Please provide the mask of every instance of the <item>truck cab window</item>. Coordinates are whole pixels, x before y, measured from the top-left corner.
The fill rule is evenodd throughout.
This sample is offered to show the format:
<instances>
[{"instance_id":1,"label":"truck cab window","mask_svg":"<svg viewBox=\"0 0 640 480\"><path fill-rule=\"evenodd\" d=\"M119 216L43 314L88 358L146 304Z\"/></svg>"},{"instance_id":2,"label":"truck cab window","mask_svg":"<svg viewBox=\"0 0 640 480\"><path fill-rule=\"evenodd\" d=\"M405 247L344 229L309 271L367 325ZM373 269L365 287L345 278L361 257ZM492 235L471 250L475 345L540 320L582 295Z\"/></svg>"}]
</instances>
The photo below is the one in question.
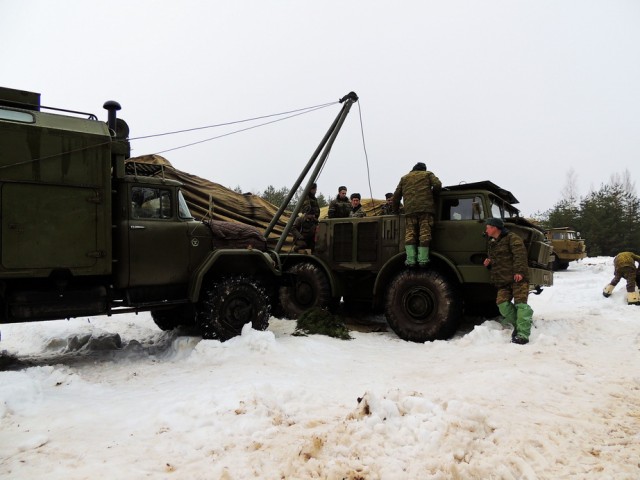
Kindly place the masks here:
<instances>
[{"instance_id":1,"label":"truck cab window","mask_svg":"<svg viewBox=\"0 0 640 480\"><path fill-rule=\"evenodd\" d=\"M483 218L482 203L481 199L477 197L470 198L448 199L443 202L442 209L441 220L451 220L455 221L466 220L478 220Z\"/></svg>"},{"instance_id":2,"label":"truck cab window","mask_svg":"<svg viewBox=\"0 0 640 480\"><path fill-rule=\"evenodd\" d=\"M193 217L191 214L185 199L184 198L181 191L178 191L178 212L179 218L184 219L192 219Z\"/></svg>"},{"instance_id":3,"label":"truck cab window","mask_svg":"<svg viewBox=\"0 0 640 480\"><path fill-rule=\"evenodd\" d=\"M171 217L171 191L166 189L143 187L138 187L134 186L131 190L131 218L144 219L166 219Z\"/></svg>"}]
</instances>

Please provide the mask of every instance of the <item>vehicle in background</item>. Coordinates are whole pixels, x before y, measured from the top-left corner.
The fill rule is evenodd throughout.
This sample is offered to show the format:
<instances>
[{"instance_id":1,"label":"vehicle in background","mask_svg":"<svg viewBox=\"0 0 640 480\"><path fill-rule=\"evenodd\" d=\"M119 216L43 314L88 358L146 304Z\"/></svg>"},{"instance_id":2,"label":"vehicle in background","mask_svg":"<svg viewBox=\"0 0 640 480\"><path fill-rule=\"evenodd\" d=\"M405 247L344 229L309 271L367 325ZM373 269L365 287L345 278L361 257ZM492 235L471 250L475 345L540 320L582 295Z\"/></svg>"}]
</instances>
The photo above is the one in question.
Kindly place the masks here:
<instances>
[{"instance_id":1,"label":"vehicle in background","mask_svg":"<svg viewBox=\"0 0 640 480\"><path fill-rule=\"evenodd\" d=\"M580 234L569 227L557 227L546 230L546 237L552 244L555 257L553 264L554 271L561 270L566 270L571 262L587 257L585 240L580 238Z\"/></svg>"}]
</instances>

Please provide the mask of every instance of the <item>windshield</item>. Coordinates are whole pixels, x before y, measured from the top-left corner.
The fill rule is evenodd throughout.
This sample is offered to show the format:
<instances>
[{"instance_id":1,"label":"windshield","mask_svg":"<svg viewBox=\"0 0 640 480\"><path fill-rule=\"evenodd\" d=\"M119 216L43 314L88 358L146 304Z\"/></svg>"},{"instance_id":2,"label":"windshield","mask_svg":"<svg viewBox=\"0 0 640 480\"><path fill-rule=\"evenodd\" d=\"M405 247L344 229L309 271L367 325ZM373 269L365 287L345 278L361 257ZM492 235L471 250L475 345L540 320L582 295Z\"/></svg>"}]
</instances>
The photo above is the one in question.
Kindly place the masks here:
<instances>
[{"instance_id":1,"label":"windshield","mask_svg":"<svg viewBox=\"0 0 640 480\"><path fill-rule=\"evenodd\" d=\"M519 210L510 204L495 196L490 196L490 204L491 213L492 217L497 218L501 218L506 219L519 217Z\"/></svg>"},{"instance_id":2,"label":"windshield","mask_svg":"<svg viewBox=\"0 0 640 480\"><path fill-rule=\"evenodd\" d=\"M181 191L178 191L179 213L179 218L186 219L193 219L193 217L190 212L187 204L186 201L183 196Z\"/></svg>"}]
</instances>

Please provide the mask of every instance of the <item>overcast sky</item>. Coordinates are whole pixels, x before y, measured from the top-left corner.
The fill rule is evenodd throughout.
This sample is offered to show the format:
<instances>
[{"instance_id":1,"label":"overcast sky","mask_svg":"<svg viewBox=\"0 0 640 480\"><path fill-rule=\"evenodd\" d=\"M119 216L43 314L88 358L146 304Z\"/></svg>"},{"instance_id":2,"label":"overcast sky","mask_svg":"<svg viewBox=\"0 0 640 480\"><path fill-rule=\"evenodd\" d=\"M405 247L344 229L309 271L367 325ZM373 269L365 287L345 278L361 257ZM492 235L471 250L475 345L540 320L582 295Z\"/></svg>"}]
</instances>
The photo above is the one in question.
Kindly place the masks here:
<instances>
[{"instance_id":1,"label":"overcast sky","mask_svg":"<svg viewBox=\"0 0 640 480\"><path fill-rule=\"evenodd\" d=\"M0 0L0 85L41 93L43 105L90 112L106 120L105 100L119 101L132 138L261 116L335 101L352 90L359 95L318 182L320 192L331 197L342 183L363 195L382 198L417 161L423 161L446 185L489 179L514 193L525 216L550 208L560 199L571 168L575 171L579 197L627 170L636 185L640 177L640 2L636 0L464 0L395 2L365 1L197 1L163 2L114 0L109 2ZM341 107L335 105L318 112L162 154L178 168L232 188L239 185L245 192L292 185ZM154 153L225 134L230 128L133 141L134 155Z\"/></svg>"}]
</instances>

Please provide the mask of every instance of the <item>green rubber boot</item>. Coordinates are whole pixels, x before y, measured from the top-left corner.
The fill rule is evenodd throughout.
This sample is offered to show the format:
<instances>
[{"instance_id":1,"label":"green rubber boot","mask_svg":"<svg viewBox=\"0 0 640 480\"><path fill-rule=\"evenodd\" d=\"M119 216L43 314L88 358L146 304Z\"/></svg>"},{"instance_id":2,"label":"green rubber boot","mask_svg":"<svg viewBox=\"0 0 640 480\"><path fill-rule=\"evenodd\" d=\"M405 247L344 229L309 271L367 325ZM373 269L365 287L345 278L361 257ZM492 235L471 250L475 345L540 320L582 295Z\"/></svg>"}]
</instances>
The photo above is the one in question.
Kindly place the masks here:
<instances>
[{"instance_id":1,"label":"green rubber boot","mask_svg":"<svg viewBox=\"0 0 640 480\"><path fill-rule=\"evenodd\" d=\"M418 256L417 258L419 266L423 267L427 266L430 260L429 257L429 247L425 247L419 246L418 249Z\"/></svg>"},{"instance_id":2,"label":"green rubber boot","mask_svg":"<svg viewBox=\"0 0 640 480\"><path fill-rule=\"evenodd\" d=\"M416 266L416 259L417 247L414 245L405 245L406 254L406 258L405 265L410 267L415 266Z\"/></svg>"},{"instance_id":3,"label":"green rubber boot","mask_svg":"<svg viewBox=\"0 0 640 480\"><path fill-rule=\"evenodd\" d=\"M500 312L503 318L502 322L501 320L502 325L516 327L516 318L517 316L516 311L516 307L510 302L504 302L497 305Z\"/></svg>"},{"instance_id":4,"label":"green rubber boot","mask_svg":"<svg viewBox=\"0 0 640 480\"><path fill-rule=\"evenodd\" d=\"M524 303L515 304L515 308L517 312L516 318L514 343L527 343L529 339L531 328L533 311L529 305ZM522 341L516 341L516 339L520 339Z\"/></svg>"}]
</instances>

